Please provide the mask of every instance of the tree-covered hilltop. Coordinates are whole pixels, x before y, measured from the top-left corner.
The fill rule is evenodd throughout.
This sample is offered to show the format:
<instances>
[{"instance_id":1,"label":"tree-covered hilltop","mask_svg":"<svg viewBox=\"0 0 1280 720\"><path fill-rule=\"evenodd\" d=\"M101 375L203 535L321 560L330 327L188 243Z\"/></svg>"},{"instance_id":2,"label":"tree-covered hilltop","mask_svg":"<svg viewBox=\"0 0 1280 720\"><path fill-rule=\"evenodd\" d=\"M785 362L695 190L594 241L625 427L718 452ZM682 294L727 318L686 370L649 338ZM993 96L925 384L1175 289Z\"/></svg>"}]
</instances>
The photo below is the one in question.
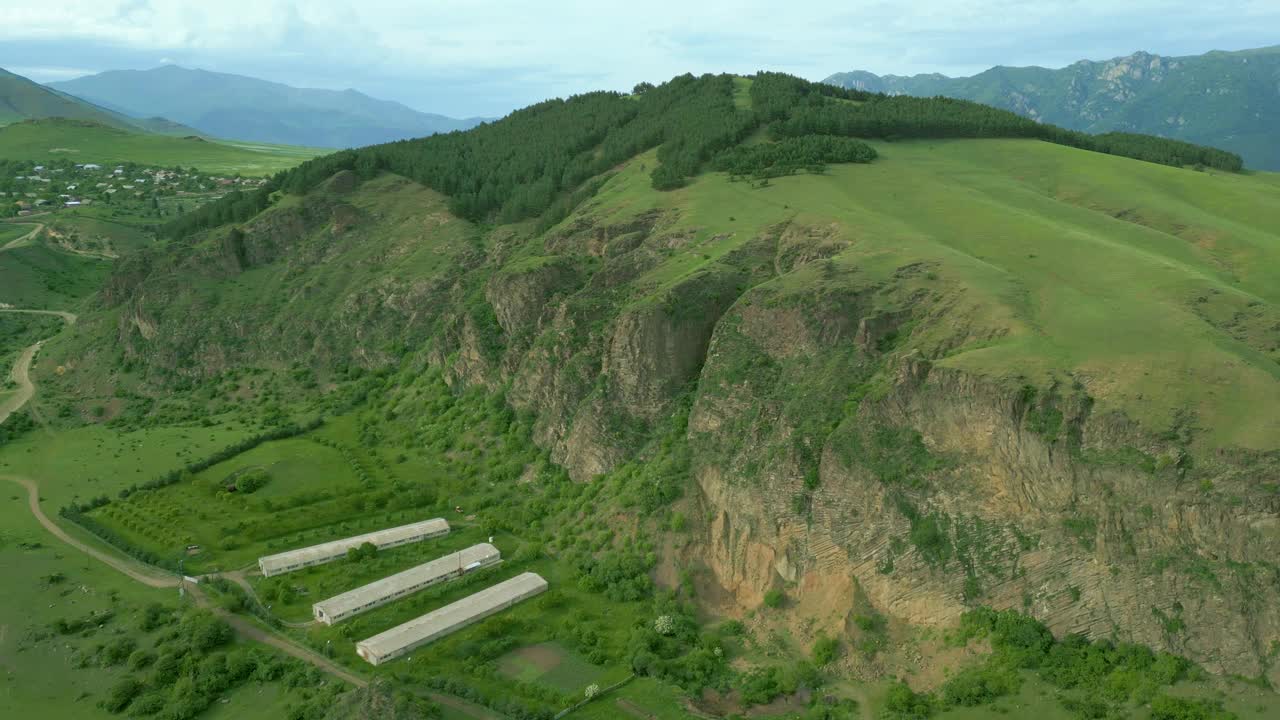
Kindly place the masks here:
<instances>
[{"instance_id":1,"label":"tree-covered hilltop","mask_svg":"<svg viewBox=\"0 0 1280 720\"><path fill-rule=\"evenodd\" d=\"M591 192L573 192L586 182L639 153L657 147L658 164L650 171L654 189L673 190L708 167L765 176L833 163L871 161L866 151L828 136L860 138L1030 138L1175 166L1202 165L1235 172L1243 166L1239 156L1219 150L1148 136L1114 133L1098 137L1037 123L1014 113L971 102L953 99L897 97L842 89L778 73L760 73L747 80L728 75L682 75L658 86L643 84L632 94L597 92L543 102L471 130L341 152L307 162L280 175L256 193L230 193L226 199L171 223L164 232L172 238L230 222L242 222L268 206L276 191L302 195L341 170L351 170L365 180L384 170L403 175L450 197L450 211L464 219L509 222L548 216L558 221ZM772 140L793 140L778 148L744 150L740 145L763 128Z\"/></svg>"},{"instance_id":2,"label":"tree-covered hilltop","mask_svg":"<svg viewBox=\"0 0 1280 720\"><path fill-rule=\"evenodd\" d=\"M1242 155L1250 168L1280 170L1280 136L1275 119L1280 112L1280 93L1276 93L1276 78L1280 76L1280 46L1233 52L1210 52L1199 56L1166 57L1145 52L1099 61L1083 60L1062 68L996 66L970 77L949 77L938 74L909 76L880 76L860 71L834 74L823 81L845 88L921 97L944 96L971 100L1013 111L1037 121L1090 133L1126 132L1155 134L1188 142L1213 145Z\"/></svg>"}]
</instances>

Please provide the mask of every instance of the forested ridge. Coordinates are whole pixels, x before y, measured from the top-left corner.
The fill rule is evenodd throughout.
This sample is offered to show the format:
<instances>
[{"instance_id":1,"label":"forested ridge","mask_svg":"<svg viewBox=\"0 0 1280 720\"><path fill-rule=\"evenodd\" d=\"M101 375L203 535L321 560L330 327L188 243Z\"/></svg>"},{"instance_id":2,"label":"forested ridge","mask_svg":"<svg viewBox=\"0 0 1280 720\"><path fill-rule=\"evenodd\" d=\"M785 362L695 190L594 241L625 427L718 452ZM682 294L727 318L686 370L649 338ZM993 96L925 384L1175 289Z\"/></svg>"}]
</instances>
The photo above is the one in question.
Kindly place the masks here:
<instances>
[{"instance_id":1,"label":"forested ridge","mask_svg":"<svg viewBox=\"0 0 1280 720\"><path fill-rule=\"evenodd\" d=\"M539 217L555 223L593 192L594 185L584 183L637 154L657 147L658 163L651 172L653 185L658 190L676 189L707 168L762 178L804 170L820 171L827 163L870 162L876 155L870 146L847 139L964 138L1029 138L1174 166L1197 165L1235 172L1242 168L1241 158L1233 153L1153 136L1116 133L1095 136L1038 123L1011 112L963 100L884 95L837 88L778 73L760 73L750 78L749 105L734 101L739 87L733 75L683 75L656 87L642 82L631 95L602 91L542 102L471 130L344 151L310 161L280 174L254 193L236 192L166 225L163 234L175 238L228 223L245 221L268 206L277 192L303 195L340 170L351 170L364 180L384 171L400 174L446 195L453 213L468 220L510 222ZM762 143L743 144L763 128L766 133Z\"/></svg>"}]
</instances>

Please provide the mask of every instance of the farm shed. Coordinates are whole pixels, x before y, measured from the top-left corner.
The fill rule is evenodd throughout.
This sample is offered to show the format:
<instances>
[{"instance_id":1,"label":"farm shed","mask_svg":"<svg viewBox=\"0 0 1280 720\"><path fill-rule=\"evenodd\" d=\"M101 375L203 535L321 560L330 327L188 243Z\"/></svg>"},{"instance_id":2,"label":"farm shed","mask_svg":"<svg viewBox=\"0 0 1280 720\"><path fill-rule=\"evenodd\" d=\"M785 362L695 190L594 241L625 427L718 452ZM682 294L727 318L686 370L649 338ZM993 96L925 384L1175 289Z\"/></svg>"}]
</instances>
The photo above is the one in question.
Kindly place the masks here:
<instances>
[{"instance_id":1,"label":"farm shed","mask_svg":"<svg viewBox=\"0 0 1280 720\"><path fill-rule=\"evenodd\" d=\"M331 625L350 617L409 595L432 585L459 577L475 570L501 562L501 554L492 544L481 543L365 585L314 604L313 613L317 621Z\"/></svg>"},{"instance_id":2,"label":"farm shed","mask_svg":"<svg viewBox=\"0 0 1280 720\"><path fill-rule=\"evenodd\" d=\"M329 562L344 557L349 549L356 548L367 542L376 546L379 550L429 539L447 534L450 529L446 520L438 518L386 529L259 558L259 566L264 576L268 577Z\"/></svg>"},{"instance_id":3,"label":"farm shed","mask_svg":"<svg viewBox=\"0 0 1280 720\"><path fill-rule=\"evenodd\" d=\"M363 659L375 665L400 657L422 646L512 606L521 601L544 592L549 584L537 573L524 573L384 632L357 643L357 652Z\"/></svg>"}]
</instances>

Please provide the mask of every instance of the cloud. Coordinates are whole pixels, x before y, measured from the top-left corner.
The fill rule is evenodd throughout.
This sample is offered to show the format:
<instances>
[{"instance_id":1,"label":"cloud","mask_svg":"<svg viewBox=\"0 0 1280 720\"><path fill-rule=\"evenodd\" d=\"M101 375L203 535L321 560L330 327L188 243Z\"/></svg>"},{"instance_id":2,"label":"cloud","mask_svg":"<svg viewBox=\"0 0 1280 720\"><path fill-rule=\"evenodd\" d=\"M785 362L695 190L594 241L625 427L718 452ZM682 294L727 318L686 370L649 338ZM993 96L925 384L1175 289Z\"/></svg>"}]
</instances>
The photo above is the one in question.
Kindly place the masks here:
<instances>
[{"instance_id":1,"label":"cloud","mask_svg":"<svg viewBox=\"0 0 1280 720\"><path fill-rule=\"evenodd\" d=\"M359 89L438 112L493 115L543 98L602 88L624 89L641 80L659 81L683 72L746 72L773 68L816 79L841 70L866 69L874 72L967 74L995 64L1064 65L1080 58L1105 58L1145 49L1163 54L1186 54L1274 43L1267 30L1280 26L1280 5L1271 0L1227 0L1210 6L1182 0L1071 0L1032 2L1025 0L918 0L909 3L881 1L650 0L646 2L487 0L406 3L401 0L222 0L218 3L190 3L173 0L7 0L6 21L0 28L0 64L42 67L48 80L76 69L146 68L159 59L309 86Z\"/></svg>"}]
</instances>

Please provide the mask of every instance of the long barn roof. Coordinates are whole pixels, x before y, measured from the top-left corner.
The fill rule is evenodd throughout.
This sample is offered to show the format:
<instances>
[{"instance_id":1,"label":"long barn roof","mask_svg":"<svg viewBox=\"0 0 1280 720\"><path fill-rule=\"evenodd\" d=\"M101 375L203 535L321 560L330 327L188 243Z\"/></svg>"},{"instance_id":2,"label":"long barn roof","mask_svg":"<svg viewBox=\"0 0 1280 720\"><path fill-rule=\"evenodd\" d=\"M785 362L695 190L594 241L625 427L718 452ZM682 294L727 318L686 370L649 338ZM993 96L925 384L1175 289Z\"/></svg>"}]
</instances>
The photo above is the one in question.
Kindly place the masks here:
<instances>
[{"instance_id":1,"label":"long barn roof","mask_svg":"<svg viewBox=\"0 0 1280 720\"><path fill-rule=\"evenodd\" d=\"M259 564L263 572L267 574L297 564L337 557L346 553L349 549L358 547L367 542L380 546L391 544L420 535L442 534L449 531L448 522L440 517L411 524L390 528L263 557L259 559Z\"/></svg>"},{"instance_id":2,"label":"long barn roof","mask_svg":"<svg viewBox=\"0 0 1280 720\"><path fill-rule=\"evenodd\" d=\"M340 617L351 611L393 595L398 592L455 572L477 562L486 562L500 558L500 552L492 544L482 543L441 557L407 570L381 579L314 604L330 617Z\"/></svg>"},{"instance_id":3,"label":"long barn roof","mask_svg":"<svg viewBox=\"0 0 1280 720\"><path fill-rule=\"evenodd\" d=\"M489 615L504 607L542 592L547 588L547 582L539 574L527 572L481 591L379 634L357 643L362 655L376 663L389 657L394 657L397 652L429 642L467 624L475 619Z\"/></svg>"}]
</instances>

